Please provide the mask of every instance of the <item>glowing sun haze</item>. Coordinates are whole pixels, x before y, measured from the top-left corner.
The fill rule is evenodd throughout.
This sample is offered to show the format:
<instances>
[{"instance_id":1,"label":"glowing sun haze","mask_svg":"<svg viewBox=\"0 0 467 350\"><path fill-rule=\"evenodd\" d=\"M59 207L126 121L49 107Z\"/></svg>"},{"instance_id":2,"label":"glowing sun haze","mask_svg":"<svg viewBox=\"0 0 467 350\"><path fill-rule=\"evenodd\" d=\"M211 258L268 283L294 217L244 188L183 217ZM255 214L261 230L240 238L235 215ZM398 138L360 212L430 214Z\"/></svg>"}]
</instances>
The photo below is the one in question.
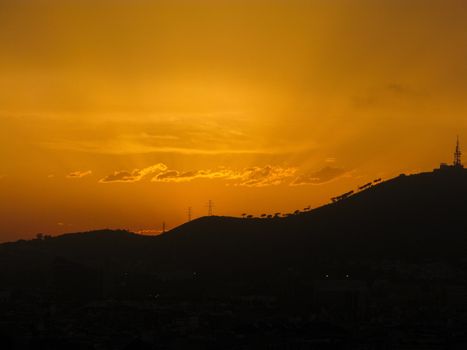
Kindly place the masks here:
<instances>
[{"instance_id":1,"label":"glowing sun haze","mask_svg":"<svg viewBox=\"0 0 467 350\"><path fill-rule=\"evenodd\" d=\"M194 217L207 214L206 201L213 199L215 215L231 215L287 212L328 202L329 198L378 177L389 178L400 173L430 170L441 161L451 161L456 133L467 147L467 2L462 0L356 0L180 1L0 0L0 241L31 237L39 231L53 234L107 227L140 230L160 229L163 220L171 228L186 221L187 207L192 206Z\"/></svg>"}]
</instances>

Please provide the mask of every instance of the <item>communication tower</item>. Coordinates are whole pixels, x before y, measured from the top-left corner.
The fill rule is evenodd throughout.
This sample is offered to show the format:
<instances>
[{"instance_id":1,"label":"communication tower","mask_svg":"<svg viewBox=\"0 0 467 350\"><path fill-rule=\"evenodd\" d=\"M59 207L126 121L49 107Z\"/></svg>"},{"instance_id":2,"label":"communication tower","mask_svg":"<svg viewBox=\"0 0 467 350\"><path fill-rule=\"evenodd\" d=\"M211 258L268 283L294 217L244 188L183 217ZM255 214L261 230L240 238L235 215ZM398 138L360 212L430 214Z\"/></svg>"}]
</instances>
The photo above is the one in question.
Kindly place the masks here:
<instances>
[{"instance_id":1,"label":"communication tower","mask_svg":"<svg viewBox=\"0 0 467 350\"><path fill-rule=\"evenodd\" d=\"M461 160L461 157L462 153L460 149L459 138L457 137L456 147L455 150L454 155L454 159L453 166L456 167L463 167Z\"/></svg>"}]
</instances>

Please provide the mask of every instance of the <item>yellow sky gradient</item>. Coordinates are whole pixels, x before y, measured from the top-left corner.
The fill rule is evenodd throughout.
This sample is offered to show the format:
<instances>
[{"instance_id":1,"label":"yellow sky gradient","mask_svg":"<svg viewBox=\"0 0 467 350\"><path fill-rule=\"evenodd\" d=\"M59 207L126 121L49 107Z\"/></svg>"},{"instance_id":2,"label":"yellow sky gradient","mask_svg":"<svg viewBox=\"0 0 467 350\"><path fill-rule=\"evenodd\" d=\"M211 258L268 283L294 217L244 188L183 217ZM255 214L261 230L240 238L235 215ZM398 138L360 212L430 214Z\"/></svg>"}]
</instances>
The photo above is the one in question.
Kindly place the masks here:
<instances>
[{"instance_id":1,"label":"yellow sky gradient","mask_svg":"<svg viewBox=\"0 0 467 350\"><path fill-rule=\"evenodd\" d=\"M109 227L137 230L160 229L163 220L170 228L185 222L187 207L192 206L194 217L207 214L206 201L214 200L214 214L231 215L286 212L327 203L329 198L378 177L389 178L403 172L426 171L451 158L456 134L467 147L467 2L460 0L335 0L237 0L164 0L144 1L0 0L0 241L32 237L36 232L57 233Z\"/></svg>"}]
</instances>

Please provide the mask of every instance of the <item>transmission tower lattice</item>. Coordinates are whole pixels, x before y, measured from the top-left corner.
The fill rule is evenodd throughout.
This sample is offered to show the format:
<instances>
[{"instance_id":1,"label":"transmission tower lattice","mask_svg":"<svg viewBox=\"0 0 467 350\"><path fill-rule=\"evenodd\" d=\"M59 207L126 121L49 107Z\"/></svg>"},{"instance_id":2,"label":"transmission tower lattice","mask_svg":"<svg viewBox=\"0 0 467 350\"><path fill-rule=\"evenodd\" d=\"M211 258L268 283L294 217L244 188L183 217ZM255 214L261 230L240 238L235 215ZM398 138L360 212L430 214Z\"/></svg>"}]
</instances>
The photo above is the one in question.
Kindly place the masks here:
<instances>
[{"instance_id":1,"label":"transmission tower lattice","mask_svg":"<svg viewBox=\"0 0 467 350\"><path fill-rule=\"evenodd\" d=\"M207 205L208 211L208 216L212 216L213 214L213 210L214 204L212 200L209 200Z\"/></svg>"}]
</instances>

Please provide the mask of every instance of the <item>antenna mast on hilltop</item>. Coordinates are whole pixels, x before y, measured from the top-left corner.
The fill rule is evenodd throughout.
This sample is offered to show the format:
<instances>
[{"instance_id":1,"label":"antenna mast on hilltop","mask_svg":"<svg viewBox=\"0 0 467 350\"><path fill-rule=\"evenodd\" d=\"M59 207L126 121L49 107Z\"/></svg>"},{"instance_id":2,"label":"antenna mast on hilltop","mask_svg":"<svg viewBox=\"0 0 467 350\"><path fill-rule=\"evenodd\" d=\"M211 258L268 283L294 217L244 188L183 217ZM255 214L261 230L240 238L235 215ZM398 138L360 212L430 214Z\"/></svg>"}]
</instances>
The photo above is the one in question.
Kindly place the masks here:
<instances>
[{"instance_id":1,"label":"antenna mast on hilltop","mask_svg":"<svg viewBox=\"0 0 467 350\"><path fill-rule=\"evenodd\" d=\"M453 165L456 167L462 167L461 157L462 153L460 149L459 139L457 136L456 148L454 154L454 161Z\"/></svg>"}]
</instances>

